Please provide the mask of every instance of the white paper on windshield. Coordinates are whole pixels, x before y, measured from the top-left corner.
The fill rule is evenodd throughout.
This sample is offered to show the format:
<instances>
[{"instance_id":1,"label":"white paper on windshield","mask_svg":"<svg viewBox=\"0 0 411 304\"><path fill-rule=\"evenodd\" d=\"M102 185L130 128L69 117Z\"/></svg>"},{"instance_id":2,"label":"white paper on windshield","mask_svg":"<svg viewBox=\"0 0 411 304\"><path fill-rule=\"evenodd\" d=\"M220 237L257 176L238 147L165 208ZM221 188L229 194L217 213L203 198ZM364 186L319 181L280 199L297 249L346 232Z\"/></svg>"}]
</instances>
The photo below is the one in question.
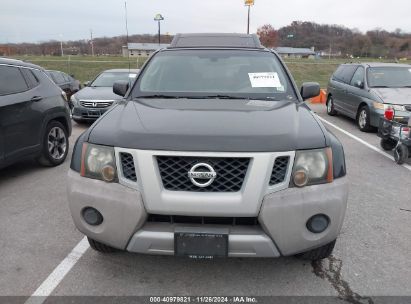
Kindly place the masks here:
<instances>
[{"instance_id":1,"label":"white paper on windshield","mask_svg":"<svg viewBox=\"0 0 411 304\"><path fill-rule=\"evenodd\" d=\"M411 69L408 69L410 73L411 73Z\"/></svg>"},{"instance_id":2,"label":"white paper on windshield","mask_svg":"<svg viewBox=\"0 0 411 304\"><path fill-rule=\"evenodd\" d=\"M137 74L129 74L129 78L136 78Z\"/></svg>"},{"instance_id":3,"label":"white paper on windshield","mask_svg":"<svg viewBox=\"0 0 411 304\"><path fill-rule=\"evenodd\" d=\"M279 88L283 87L281 83L277 73L275 72L270 72L266 73L248 73L249 75L250 81L253 88Z\"/></svg>"}]
</instances>

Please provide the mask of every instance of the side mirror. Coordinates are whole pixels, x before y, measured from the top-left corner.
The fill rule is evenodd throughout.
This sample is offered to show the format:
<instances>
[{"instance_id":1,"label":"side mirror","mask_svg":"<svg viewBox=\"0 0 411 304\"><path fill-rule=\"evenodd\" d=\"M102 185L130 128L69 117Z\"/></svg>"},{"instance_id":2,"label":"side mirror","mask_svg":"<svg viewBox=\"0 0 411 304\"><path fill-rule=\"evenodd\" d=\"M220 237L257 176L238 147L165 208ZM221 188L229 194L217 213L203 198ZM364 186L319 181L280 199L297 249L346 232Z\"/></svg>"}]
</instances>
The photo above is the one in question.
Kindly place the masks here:
<instances>
[{"instance_id":1,"label":"side mirror","mask_svg":"<svg viewBox=\"0 0 411 304\"><path fill-rule=\"evenodd\" d=\"M320 86L318 83L314 82L306 82L305 84L304 82L301 88L301 95L303 99L303 100L307 100L307 99L318 96L320 93Z\"/></svg>"},{"instance_id":2,"label":"side mirror","mask_svg":"<svg viewBox=\"0 0 411 304\"><path fill-rule=\"evenodd\" d=\"M128 81L120 80L115 82L114 81L113 88L113 92L117 95L124 97L126 94L129 88L129 83Z\"/></svg>"},{"instance_id":3,"label":"side mirror","mask_svg":"<svg viewBox=\"0 0 411 304\"><path fill-rule=\"evenodd\" d=\"M359 80L360 81L356 81L354 85L359 88L362 89L364 88L364 83L363 82Z\"/></svg>"},{"instance_id":4,"label":"side mirror","mask_svg":"<svg viewBox=\"0 0 411 304\"><path fill-rule=\"evenodd\" d=\"M92 81L88 81L84 82L83 86L84 84L84 87L86 87L90 86L91 82Z\"/></svg>"},{"instance_id":5,"label":"side mirror","mask_svg":"<svg viewBox=\"0 0 411 304\"><path fill-rule=\"evenodd\" d=\"M70 74L70 77L75 78L75 75L74 74Z\"/></svg>"}]
</instances>

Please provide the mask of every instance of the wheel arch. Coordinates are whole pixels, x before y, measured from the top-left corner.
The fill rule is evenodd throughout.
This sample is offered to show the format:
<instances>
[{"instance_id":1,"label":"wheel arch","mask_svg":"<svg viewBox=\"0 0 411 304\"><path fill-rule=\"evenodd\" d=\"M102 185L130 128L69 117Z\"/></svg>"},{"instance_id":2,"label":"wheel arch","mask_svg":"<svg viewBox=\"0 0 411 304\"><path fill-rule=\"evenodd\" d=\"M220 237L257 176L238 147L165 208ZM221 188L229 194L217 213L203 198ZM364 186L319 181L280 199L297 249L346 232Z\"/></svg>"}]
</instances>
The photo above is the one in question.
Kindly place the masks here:
<instances>
[{"instance_id":1,"label":"wheel arch","mask_svg":"<svg viewBox=\"0 0 411 304\"><path fill-rule=\"evenodd\" d=\"M370 111L370 107L368 103L364 101L362 101L359 105L357 109L356 115L357 119L361 108L364 108L362 107L367 106L369 109Z\"/></svg>"}]
</instances>

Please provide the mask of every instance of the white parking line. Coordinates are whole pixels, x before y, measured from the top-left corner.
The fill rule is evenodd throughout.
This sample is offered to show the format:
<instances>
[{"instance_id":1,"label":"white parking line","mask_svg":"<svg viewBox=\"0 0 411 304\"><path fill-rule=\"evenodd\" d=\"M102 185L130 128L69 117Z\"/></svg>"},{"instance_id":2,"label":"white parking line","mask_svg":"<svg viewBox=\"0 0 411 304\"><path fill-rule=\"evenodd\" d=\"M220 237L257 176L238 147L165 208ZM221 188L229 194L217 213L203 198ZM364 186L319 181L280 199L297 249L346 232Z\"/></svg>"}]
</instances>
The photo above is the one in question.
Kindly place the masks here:
<instances>
[{"instance_id":1,"label":"white parking line","mask_svg":"<svg viewBox=\"0 0 411 304\"><path fill-rule=\"evenodd\" d=\"M43 303L64 278L73 267L79 260L87 250L89 248L89 244L85 236L73 249L66 257L53 271L46 279L30 297L24 304L39 304Z\"/></svg>"},{"instance_id":2,"label":"white parking line","mask_svg":"<svg viewBox=\"0 0 411 304\"><path fill-rule=\"evenodd\" d=\"M323 122L343 133L349 137L361 143L376 152L394 161L394 157L389 154L381 149L378 148L358 137L343 129L323 118L318 115L316 116ZM411 166L407 164L403 164L402 166L410 171L411 171Z\"/></svg>"}]
</instances>

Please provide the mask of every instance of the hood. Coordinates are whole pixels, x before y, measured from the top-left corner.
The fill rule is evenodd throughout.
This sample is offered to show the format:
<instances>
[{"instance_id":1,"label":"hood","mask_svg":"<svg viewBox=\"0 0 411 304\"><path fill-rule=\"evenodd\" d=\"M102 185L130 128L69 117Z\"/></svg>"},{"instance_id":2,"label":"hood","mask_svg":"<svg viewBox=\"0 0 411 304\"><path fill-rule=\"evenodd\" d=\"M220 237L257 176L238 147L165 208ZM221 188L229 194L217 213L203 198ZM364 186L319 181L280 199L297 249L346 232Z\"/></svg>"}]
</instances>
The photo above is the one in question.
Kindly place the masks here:
<instances>
[{"instance_id":1,"label":"hood","mask_svg":"<svg viewBox=\"0 0 411 304\"><path fill-rule=\"evenodd\" d=\"M212 100L194 100L149 99L145 100L120 102L90 129L88 141L92 143L126 148L152 150L189 151L246 152L265 152L292 151L300 149L311 149L325 147L326 143L323 130L306 105L285 101Z\"/></svg>"},{"instance_id":2,"label":"hood","mask_svg":"<svg viewBox=\"0 0 411 304\"><path fill-rule=\"evenodd\" d=\"M381 98L381 99L384 103L395 104L406 105L410 105L411 103L411 88L372 88L371 91L372 92L376 95Z\"/></svg>"},{"instance_id":3,"label":"hood","mask_svg":"<svg viewBox=\"0 0 411 304\"><path fill-rule=\"evenodd\" d=\"M85 87L75 94L75 97L79 100L120 100L123 98L122 97L113 93L113 88L111 87Z\"/></svg>"}]
</instances>

